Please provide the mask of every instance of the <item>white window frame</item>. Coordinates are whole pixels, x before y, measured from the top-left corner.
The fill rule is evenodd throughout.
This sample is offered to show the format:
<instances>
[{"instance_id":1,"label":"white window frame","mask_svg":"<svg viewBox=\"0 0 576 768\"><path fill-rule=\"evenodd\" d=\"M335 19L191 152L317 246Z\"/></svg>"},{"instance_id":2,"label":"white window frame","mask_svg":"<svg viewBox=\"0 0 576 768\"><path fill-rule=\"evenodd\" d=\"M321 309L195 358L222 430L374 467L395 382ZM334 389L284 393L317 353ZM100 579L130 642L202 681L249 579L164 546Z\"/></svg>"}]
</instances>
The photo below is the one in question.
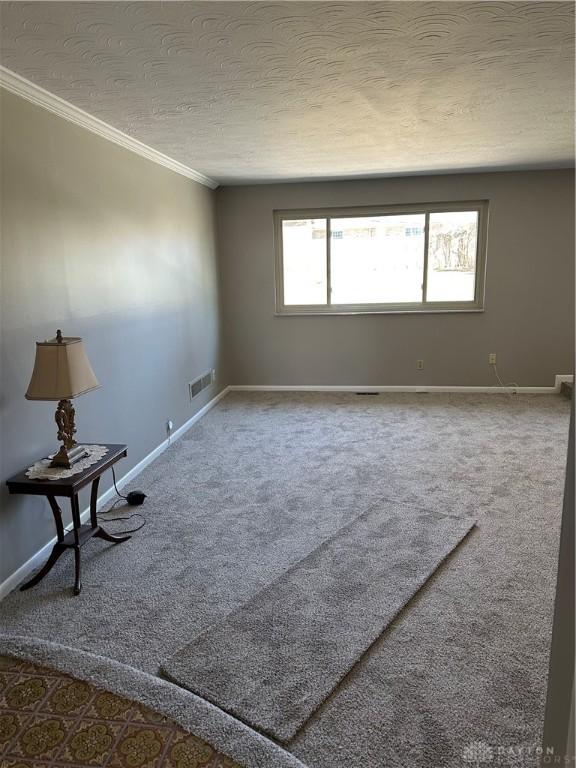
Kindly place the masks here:
<instances>
[{"instance_id":1,"label":"white window frame","mask_svg":"<svg viewBox=\"0 0 576 768\"><path fill-rule=\"evenodd\" d=\"M421 204L388 205L369 207L323 208L274 211L276 315L286 316L295 315L334 315L412 313L483 312L484 305L488 214L488 200L476 200ZM334 304L330 302L331 285L330 270L331 218L394 215L401 214L425 214L422 301L410 303L362 304ZM478 221L475 282L475 295L473 300L460 302L436 302L426 300L427 281L429 217L431 213L478 211ZM323 218L327 220L326 244L327 280L327 303L319 305L284 305L282 226L283 220L314 219Z\"/></svg>"}]
</instances>

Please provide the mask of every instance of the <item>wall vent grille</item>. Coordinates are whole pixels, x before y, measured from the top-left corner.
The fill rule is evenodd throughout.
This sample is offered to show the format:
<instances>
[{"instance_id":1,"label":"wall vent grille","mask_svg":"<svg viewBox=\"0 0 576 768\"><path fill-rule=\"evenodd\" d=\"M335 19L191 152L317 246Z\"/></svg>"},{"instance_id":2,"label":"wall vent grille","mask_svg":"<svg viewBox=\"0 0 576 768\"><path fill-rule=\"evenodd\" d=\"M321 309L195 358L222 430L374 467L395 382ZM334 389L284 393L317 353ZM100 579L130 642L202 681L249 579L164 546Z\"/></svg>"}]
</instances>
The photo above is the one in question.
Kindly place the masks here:
<instances>
[{"instance_id":1,"label":"wall vent grille","mask_svg":"<svg viewBox=\"0 0 576 768\"><path fill-rule=\"evenodd\" d=\"M193 381L189 382L189 392L190 400L196 397L205 389L214 383L215 379L215 371L212 370L205 373Z\"/></svg>"}]
</instances>

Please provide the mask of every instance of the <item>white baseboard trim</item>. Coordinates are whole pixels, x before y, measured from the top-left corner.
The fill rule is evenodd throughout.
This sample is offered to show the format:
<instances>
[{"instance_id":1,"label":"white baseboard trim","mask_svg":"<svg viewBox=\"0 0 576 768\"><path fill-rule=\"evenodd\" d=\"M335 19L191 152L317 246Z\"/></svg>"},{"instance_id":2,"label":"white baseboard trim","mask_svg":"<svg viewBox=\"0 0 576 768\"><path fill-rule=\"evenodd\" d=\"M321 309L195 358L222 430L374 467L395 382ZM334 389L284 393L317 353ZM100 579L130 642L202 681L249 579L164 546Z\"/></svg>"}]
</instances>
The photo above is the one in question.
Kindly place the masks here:
<instances>
[{"instance_id":1,"label":"white baseboard trim","mask_svg":"<svg viewBox=\"0 0 576 768\"><path fill-rule=\"evenodd\" d=\"M172 434L171 438L165 440L116 482L119 489L126 485L130 482L137 476L151 463L167 449L170 445L181 437L198 421L220 401L229 391L229 387L225 387L221 392L212 399L187 421ZM98 499L98 505L105 503L115 496L115 489L112 487Z\"/></svg>"},{"instance_id":2,"label":"white baseboard trim","mask_svg":"<svg viewBox=\"0 0 576 768\"><path fill-rule=\"evenodd\" d=\"M151 463L166 450L168 446L183 435L227 394L230 388L226 387L212 399L187 421L174 432L170 440L166 439L116 482L119 489L126 485L139 474ZM57 539L54 537L0 584L0 601L7 595L35 569L41 565L47 558ZM99 496L97 503L99 508L115 496L115 489L112 487ZM89 517L89 511L87 507L81 514L81 522L86 522ZM66 532L72 529L71 524L65 528Z\"/></svg>"},{"instance_id":3,"label":"white baseboard trim","mask_svg":"<svg viewBox=\"0 0 576 768\"><path fill-rule=\"evenodd\" d=\"M371 385L367 386L359 385L261 385L233 385L229 386L229 391L258 391L333 392L422 393L500 394L510 392L521 394L554 394L560 391L560 377L556 377L556 386L511 387L491 386L438 386L416 385Z\"/></svg>"}]
</instances>

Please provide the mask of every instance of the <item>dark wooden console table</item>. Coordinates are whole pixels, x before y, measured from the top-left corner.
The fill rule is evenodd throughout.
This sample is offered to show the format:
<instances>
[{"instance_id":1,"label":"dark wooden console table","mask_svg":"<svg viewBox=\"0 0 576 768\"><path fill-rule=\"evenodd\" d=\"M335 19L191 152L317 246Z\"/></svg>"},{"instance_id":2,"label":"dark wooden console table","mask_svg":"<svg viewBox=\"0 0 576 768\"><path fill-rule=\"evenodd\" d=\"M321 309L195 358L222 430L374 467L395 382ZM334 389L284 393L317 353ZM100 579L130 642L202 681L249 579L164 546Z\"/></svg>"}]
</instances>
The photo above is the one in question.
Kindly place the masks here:
<instances>
[{"instance_id":1,"label":"dark wooden console table","mask_svg":"<svg viewBox=\"0 0 576 768\"><path fill-rule=\"evenodd\" d=\"M31 479L23 471L8 480L7 484L10 494L26 494L46 496L53 512L57 535L57 540L47 561L40 571L31 579L21 586L20 590L26 590L38 584L48 573L66 549L73 549L75 556L75 574L74 595L81 594L81 548L90 538L95 537L117 544L130 539L129 535L115 536L108 533L98 524L97 515L98 488L101 475L109 468L122 458L127 456L127 445L106 445L108 451L103 458L82 472L67 478L57 480ZM90 524L86 525L81 524L78 492L92 482L90 502ZM70 498L72 513L73 529L66 533L63 524L61 510L56 501L56 497Z\"/></svg>"}]
</instances>

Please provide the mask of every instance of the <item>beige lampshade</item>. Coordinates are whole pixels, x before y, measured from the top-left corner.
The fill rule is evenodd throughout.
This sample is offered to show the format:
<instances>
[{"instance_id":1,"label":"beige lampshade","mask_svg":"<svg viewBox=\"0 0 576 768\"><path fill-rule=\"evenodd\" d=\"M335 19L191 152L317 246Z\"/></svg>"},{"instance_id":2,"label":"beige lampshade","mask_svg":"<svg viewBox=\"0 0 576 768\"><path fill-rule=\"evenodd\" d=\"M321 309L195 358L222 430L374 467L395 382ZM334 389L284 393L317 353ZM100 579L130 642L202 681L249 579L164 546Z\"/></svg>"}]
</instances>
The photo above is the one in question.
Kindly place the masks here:
<instances>
[{"instance_id":1,"label":"beige lampshade","mask_svg":"<svg viewBox=\"0 0 576 768\"><path fill-rule=\"evenodd\" d=\"M100 386L88 360L81 337L62 337L58 331L58 337L47 341L36 343L36 356L32 376L25 397L30 400L55 400L68 399L78 396Z\"/></svg>"}]
</instances>

